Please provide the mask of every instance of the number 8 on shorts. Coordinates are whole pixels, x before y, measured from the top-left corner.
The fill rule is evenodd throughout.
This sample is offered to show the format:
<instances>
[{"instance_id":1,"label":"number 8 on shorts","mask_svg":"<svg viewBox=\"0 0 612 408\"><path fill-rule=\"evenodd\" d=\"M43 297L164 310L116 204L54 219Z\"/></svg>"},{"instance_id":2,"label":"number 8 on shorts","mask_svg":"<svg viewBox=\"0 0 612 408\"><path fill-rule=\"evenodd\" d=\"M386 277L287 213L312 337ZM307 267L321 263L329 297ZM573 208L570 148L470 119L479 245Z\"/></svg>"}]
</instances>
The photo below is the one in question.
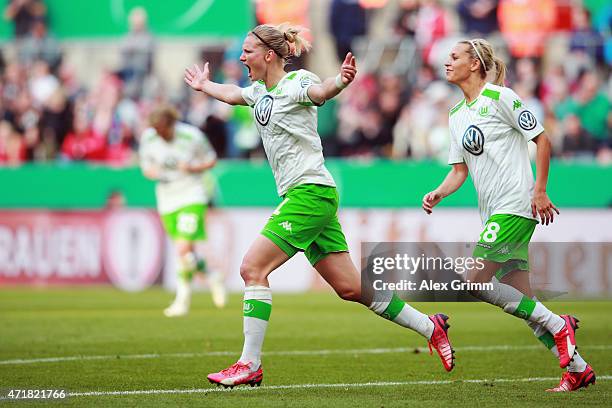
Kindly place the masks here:
<instances>
[{"instance_id":1,"label":"number 8 on shorts","mask_svg":"<svg viewBox=\"0 0 612 408\"><path fill-rule=\"evenodd\" d=\"M496 241L498 236L498 234L500 231L500 226L498 223L490 221L486 226L480 237L480 240L488 243L492 243Z\"/></svg>"}]
</instances>

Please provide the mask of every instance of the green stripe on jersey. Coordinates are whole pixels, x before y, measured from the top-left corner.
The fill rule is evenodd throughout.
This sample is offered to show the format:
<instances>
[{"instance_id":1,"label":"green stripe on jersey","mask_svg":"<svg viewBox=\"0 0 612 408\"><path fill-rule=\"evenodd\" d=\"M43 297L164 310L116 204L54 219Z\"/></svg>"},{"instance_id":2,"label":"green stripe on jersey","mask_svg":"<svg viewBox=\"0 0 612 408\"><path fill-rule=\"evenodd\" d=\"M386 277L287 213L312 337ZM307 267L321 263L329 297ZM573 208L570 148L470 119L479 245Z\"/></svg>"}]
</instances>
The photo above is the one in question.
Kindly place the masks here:
<instances>
[{"instance_id":1,"label":"green stripe on jersey","mask_svg":"<svg viewBox=\"0 0 612 408\"><path fill-rule=\"evenodd\" d=\"M256 318L267 321L269 320L271 312L271 304L261 301L253 299L244 300L243 313L244 317L249 317Z\"/></svg>"},{"instance_id":2,"label":"green stripe on jersey","mask_svg":"<svg viewBox=\"0 0 612 408\"><path fill-rule=\"evenodd\" d=\"M462 101L450 110L449 116L451 116L459 110L463 105L465 101L466 100L462 100Z\"/></svg>"},{"instance_id":3,"label":"green stripe on jersey","mask_svg":"<svg viewBox=\"0 0 612 408\"><path fill-rule=\"evenodd\" d=\"M295 78L297 74L298 73L294 72L292 73L289 75L288 75L286 79L291 80Z\"/></svg>"},{"instance_id":4,"label":"green stripe on jersey","mask_svg":"<svg viewBox=\"0 0 612 408\"><path fill-rule=\"evenodd\" d=\"M399 298L395 293L393 296L388 306L381 316L389 320L393 321L399 314L404 307L405 306L405 302Z\"/></svg>"},{"instance_id":5,"label":"green stripe on jersey","mask_svg":"<svg viewBox=\"0 0 612 408\"><path fill-rule=\"evenodd\" d=\"M490 89L485 89L482 94L483 96L488 97L494 100L499 100L500 96L500 93L501 92Z\"/></svg>"}]
</instances>

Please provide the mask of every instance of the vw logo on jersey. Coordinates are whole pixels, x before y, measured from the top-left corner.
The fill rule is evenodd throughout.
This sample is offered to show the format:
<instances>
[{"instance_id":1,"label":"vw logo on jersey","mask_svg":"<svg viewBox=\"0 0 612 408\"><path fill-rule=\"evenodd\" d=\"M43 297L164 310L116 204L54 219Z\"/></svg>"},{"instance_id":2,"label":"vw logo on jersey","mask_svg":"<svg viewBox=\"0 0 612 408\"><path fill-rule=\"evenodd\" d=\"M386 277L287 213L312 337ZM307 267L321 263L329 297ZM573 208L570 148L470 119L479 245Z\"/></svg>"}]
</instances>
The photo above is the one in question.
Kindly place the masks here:
<instances>
[{"instance_id":1,"label":"vw logo on jersey","mask_svg":"<svg viewBox=\"0 0 612 408\"><path fill-rule=\"evenodd\" d=\"M257 121L260 125L265 126L268 124L271 114L274 100L272 96L266 95L259 99L254 108L255 116Z\"/></svg>"},{"instance_id":2,"label":"vw logo on jersey","mask_svg":"<svg viewBox=\"0 0 612 408\"><path fill-rule=\"evenodd\" d=\"M537 123L537 121L535 117L530 111L526 110L522 112L521 112L518 119L519 125L522 129L527 130L527 131L532 130L536 127Z\"/></svg>"},{"instance_id":3,"label":"vw logo on jersey","mask_svg":"<svg viewBox=\"0 0 612 408\"><path fill-rule=\"evenodd\" d=\"M483 153L484 141L484 135L482 131L475 125L470 125L466 130L463 136L462 143L465 150L472 154L477 156Z\"/></svg>"},{"instance_id":4,"label":"vw logo on jersey","mask_svg":"<svg viewBox=\"0 0 612 408\"><path fill-rule=\"evenodd\" d=\"M300 81L300 84L302 88L305 88L312 84L312 82L313 82L311 78L306 76L307 77L302 77Z\"/></svg>"}]
</instances>

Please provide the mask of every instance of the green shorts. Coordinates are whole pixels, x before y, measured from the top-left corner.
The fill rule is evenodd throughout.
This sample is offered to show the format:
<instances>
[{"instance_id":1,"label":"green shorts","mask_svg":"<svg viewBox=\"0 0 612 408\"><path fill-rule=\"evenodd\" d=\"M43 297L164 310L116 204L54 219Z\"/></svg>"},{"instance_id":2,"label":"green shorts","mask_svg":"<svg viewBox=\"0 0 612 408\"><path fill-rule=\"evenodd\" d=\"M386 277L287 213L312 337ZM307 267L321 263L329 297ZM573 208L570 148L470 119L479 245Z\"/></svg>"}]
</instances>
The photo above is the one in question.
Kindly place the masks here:
<instances>
[{"instance_id":1,"label":"green shorts","mask_svg":"<svg viewBox=\"0 0 612 408\"><path fill-rule=\"evenodd\" d=\"M497 279L500 279L508 273L517 270L529 271L529 263L528 246L536 225L537 221L519 216L507 214L497 214L490 217L486 224L474 251L473 256L482 258L486 260L503 264L496 274Z\"/></svg>"},{"instance_id":2,"label":"green shorts","mask_svg":"<svg viewBox=\"0 0 612 408\"><path fill-rule=\"evenodd\" d=\"M172 240L176 240L197 241L206 239L205 224L206 205L202 204L194 204L179 209L171 213L159 215L165 230Z\"/></svg>"},{"instance_id":3,"label":"green shorts","mask_svg":"<svg viewBox=\"0 0 612 408\"><path fill-rule=\"evenodd\" d=\"M269 239L282 249L290 258L299 251L303 251L312 266L330 253L348 251L348 246L337 216L339 198L335 187L312 184L304 184L293 187L287 192L282 201L271 215L261 234Z\"/></svg>"}]
</instances>

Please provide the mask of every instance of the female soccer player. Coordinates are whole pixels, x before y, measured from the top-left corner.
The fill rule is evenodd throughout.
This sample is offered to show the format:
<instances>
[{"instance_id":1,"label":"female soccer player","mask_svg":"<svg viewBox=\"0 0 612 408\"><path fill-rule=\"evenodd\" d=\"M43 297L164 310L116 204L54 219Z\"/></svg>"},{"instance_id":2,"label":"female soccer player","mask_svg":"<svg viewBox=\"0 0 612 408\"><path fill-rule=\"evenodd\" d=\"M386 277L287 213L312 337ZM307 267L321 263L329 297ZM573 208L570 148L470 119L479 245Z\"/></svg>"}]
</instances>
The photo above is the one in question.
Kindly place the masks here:
<instances>
[{"instance_id":1,"label":"female soccer player","mask_svg":"<svg viewBox=\"0 0 612 408\"><path fill-rule=\"evenodd\" d=\"M554 314L532 296L528 272L528 245L539 218L542 224L549 225L560 212L551 202L546 192L550 155L550 142L542 127L513 90L503 86L506 69L504 62L495 56L491 44L481 39L457 42L445 64L447 81L456 85L463 91L465 98L450 110L449 124L451 140L449 162L453 167L439 187L424 196L422 206L428 214L444 198L457 190L471 173L478 196L480 213L484 228L473 255L483 258L485 267L481 270L471 270L467 277L473 282L491 282L495 289L490 291L477 291L474 295L489 303L502 307L504 311L526 320L536 335L559 359L561 368L569 367L559 385L549 391L573 391L595 382L594 372L576 351L574 334L578 320L571 316ZM534 184L528 153L528 141L533 141L537 147L537 176ZM495 73L494 84L487 82L488 73Z\"/></svg>"},{"instance_id":2,"label":"female soccer player","mask_svg":"<svg viewBox=\"0 0 612 408\"><path fill-rule=\"evenodd\" d=\"M453 366L453 354L447 335L446 315L428 316L417 311L392 294L385 297L362 295L359 275L348 253L348 247L337 217L338 197L333 178L325 167L320 138L317 132L317 106L334 97L353 81L357 71L354 57L348 53L337 76L322 81L314 74L305 70L284 72L287 59L309 49L309 44L300 36L298 28L283 24L279 26L258 25L245 38L240 61L246 66L252 85L244 89L234 85L213 83L210 79L208 63L185 70L185 81L194 89L227 103L251 106L259 133L274 174L279 196L283 198L243 259L240 272L245 283L244 308L244 345L242 355L238 361L227 369L209 375L208 379L213 383L231 387L242 384L260 385L263 375L260 358L264 336L271 310L272 298L267 276L299 251L304 252L309 261L342 299L362 303L378 314L423 335L438 352L446 369L450 371Z\"/></svg>"},{"instance_id":3,"label":"female soccer player","mask_svg":"<svg viewBox=\"0 0 612 408\"><path fill-rule=\"evenodd\" d=\"M156 190L157 206L163 226L173 243L176 250L178 275L176 297L172 304L163 311L167 317L176 317L186 315L189 311L191 300L191 283L194 272L205 272L204 262L196 252L196 242L205 240L205 213L208 200L202 179L204 172L215 165L217 156L206 136L198 128L178 121L178 113L172 106L162 105L152 111L149 118L151 127L144 131L140 143L141 168L147 178L157 181ZM214 304L220 308L226 304L226 296L221 274L209 272L209 281Z\"/></svg>"}]
</instances>

